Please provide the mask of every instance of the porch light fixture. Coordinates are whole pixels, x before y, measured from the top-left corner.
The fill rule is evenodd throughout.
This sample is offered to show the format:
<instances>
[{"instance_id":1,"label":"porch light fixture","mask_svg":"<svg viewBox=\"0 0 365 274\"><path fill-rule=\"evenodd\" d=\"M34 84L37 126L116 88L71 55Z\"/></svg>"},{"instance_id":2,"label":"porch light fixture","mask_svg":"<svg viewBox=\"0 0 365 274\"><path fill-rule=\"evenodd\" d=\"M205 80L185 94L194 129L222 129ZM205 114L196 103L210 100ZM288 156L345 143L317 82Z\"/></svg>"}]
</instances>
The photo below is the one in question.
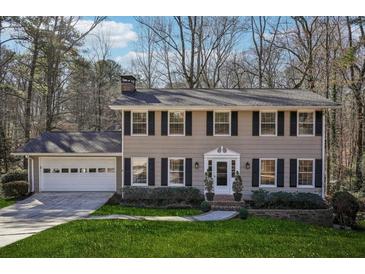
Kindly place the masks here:
<instances>
[{"instance_id":1,"label":"porch light fixture","mask_svg":"<svg viewBox=\"0 0 365 274\"><path fill-rule=\"evenodd\" d=\"M195 169L198 169L199 167L199 163L197 162L195 162Z\"/></svg>"},{"instance_id":2,"label":"porch light fixture","mask_svg":"<svg viewBox=\"0 0 365 274\"><path fill-rule=\"evenodd\" d=\"M246 169L250 169L250 163L248 162L247 161L245 167L246 165Z\"/></svg>"}]
</instances>

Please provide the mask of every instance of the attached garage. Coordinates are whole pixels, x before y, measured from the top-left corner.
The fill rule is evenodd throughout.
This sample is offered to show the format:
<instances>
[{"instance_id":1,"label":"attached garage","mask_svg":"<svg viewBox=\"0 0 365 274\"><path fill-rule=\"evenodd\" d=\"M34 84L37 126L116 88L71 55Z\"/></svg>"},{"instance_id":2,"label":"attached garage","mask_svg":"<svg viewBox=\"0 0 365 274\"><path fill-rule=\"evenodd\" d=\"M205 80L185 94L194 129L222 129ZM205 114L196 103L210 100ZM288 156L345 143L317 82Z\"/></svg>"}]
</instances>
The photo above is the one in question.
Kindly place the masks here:
<instances>
[{"instance_id":1,"label":"attached garage","mask_svg":"<svg viewBox=\"0 0 365 274\"><path fill-rule=\"evenodd\" d=\"M29 174L29 180L32 192L63 191L110 191L114 192L121 188L122 184L122 137L120 131L107 131L103 132L46 132L37 138L33 139L16 151L15 155L23 155L28 158Z\"/></svg>"},{"instance_id":2,"label":"attached garage","mask_svg":"<svg viewBox=\"0 0 365 274\"><path fill-rule=\"evenodd\" d=\"M116 191L116 158L108 157L40 157L40 191Z\"/></svg>"}]
</instances>

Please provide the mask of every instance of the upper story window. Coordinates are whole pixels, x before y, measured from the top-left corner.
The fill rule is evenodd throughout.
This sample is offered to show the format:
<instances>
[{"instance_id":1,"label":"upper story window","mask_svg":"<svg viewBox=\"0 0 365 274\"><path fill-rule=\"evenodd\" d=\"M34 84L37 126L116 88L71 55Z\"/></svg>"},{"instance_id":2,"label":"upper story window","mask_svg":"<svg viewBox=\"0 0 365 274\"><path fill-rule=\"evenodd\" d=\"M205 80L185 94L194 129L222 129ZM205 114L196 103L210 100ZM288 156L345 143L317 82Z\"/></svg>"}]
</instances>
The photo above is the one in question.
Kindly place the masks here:
<instances>
[{"instance_id":1,"label":"upper story window","mask_svg":"<svg viewBox=\"0 0 365 274\"><path fill-rule=\"evenodd\" d=\"M133 175L132 181L132 185L147 185L147 173L148 159L146 158L132 158L132 177Z\"/></svg>"},{"instance_id":2,"label":"upper story window","mask_svg":"<svg viewBox=\"0 0 365 274\"><path fill-rule=\"evenodd\" d=\"M169 135L184 135L185 129L185 112L183 111L172 111L174 112L169 112Z\"/></svg>"},{"instance_id":3,"label":"upper story window","mask_svg":"<svg viewBox=\"0 0 365 274\"><path fill-rule=\"evenodd\" d=\"M173 158L169 159L169 183L167 184L174 186L184 186L184 179L185 181L184 175L184 171L185 159L183 158Z\"/></svg>"},{"instance_id":4,"label":"upper story window","mask_svg":"<svg viewBox=\"0 0 365 274\"><path fill-rule=\"evenodd\" d=\"M260 186L271 187L275 187L276 185L276 159L260 159Z\"/></svg>"},{"instance_id":5,"label":"upper story window","mask_svg":"<svg viewBox=\"0 0 365 274\"><path fill-rule=\"evenodd\" d=\"M314 113L313 111L307 112L301 111L299 112L298 113L298 135L303 136L313 136L314 134Z\"/></svg>"},{"instance_id":6,"label":"upper story window","mask_svg":"<svg viewBox=\"0 0 365 274\"><path fill-rule=\"evenodd\" d=\"M313 187L314 183L314 175L313 177L314 171L314 163L313 165L314 160L312 159L298 159L298 173L297 171L298 176L297 180L299 188L300 187Z\"/></svg>"},{"instance_id":7,"label":"upper story window","mask_svg":"<svg viewBox=\"0 0 365 274\"><path fill-rule=\"evenodd\" d=\"M147 135L147 112L132 112L132 135Z\"/></svg>"},{"instance_id":8,"label":"upper story window","mask_svg":"<svg viewBox=\"0 0 365 274\"><path fill-rule=\"evenodd\" d=\"M220 136L221 135L230 135L230 112L214 112L214 135Z\"/></svg>"},{"instance_id":9,"label":"upper story window","mask_svg":"<svg viewBox=\"0 0 365 274\"><path fill-rule=\"evenodd\" d=\"M260 135L263 136L276 136L277 120L277 112L275 111L273 112L260 112Z\"/></svg>"}]
</instances>

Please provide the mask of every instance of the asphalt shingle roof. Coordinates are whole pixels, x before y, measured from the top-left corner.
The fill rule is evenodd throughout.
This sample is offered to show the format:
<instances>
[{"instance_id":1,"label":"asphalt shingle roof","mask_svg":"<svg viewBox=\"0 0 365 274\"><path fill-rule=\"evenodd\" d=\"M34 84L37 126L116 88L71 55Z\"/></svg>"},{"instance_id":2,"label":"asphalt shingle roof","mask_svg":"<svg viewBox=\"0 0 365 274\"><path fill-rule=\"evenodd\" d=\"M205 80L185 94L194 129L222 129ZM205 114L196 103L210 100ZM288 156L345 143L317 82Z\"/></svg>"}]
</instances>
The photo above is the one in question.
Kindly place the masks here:
<instances>
[{"instance_id":1,"label":"asphalt shingle roof","mask_svg":"<svg viewBox=\"0 0 365 274\"><path fill-rule=\"evenodd\" d=\"M120 131L105 131L103 132L46 132L36 138L32 139L26 144L15 151L15 153L122 153L122 137Z\"/></svg>"},{"instance_id":2,"label":"asphalt shingle roof","mask_svg":"<svg viewBox=\"0 0 365 274\"><path fill-rule=\"evenodd\" d=\"M113 106L172 106L200 106L204 107L215 106L292 106L308 106L331 107L338 105L326 98L310 91L295 89L143 89L132 92L125 92L110 105Z\"/></svg>"}]
</instances>

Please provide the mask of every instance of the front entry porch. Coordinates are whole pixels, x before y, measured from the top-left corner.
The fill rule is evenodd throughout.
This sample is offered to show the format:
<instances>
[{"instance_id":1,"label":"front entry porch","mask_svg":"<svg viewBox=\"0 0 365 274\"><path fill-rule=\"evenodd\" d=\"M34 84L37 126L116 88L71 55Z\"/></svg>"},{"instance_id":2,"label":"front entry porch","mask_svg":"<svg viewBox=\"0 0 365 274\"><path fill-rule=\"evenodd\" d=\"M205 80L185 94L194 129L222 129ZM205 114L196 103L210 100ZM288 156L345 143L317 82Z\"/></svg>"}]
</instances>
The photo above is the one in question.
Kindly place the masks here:
<instances>
[{"instance_id":1,"label":"front entry porch","mask_svg":"<svg viewBox=\"0 0 365 274\"><path fill-rule=\"evenodd\" d=\"M214 193L217 195L227 195L232 194L232 183L233 183L236 171L240 171L240 154L225 147L221 146L217 148L204 154L204 170L213 178L214 184Z\"/></svg>"}]
</instances>

